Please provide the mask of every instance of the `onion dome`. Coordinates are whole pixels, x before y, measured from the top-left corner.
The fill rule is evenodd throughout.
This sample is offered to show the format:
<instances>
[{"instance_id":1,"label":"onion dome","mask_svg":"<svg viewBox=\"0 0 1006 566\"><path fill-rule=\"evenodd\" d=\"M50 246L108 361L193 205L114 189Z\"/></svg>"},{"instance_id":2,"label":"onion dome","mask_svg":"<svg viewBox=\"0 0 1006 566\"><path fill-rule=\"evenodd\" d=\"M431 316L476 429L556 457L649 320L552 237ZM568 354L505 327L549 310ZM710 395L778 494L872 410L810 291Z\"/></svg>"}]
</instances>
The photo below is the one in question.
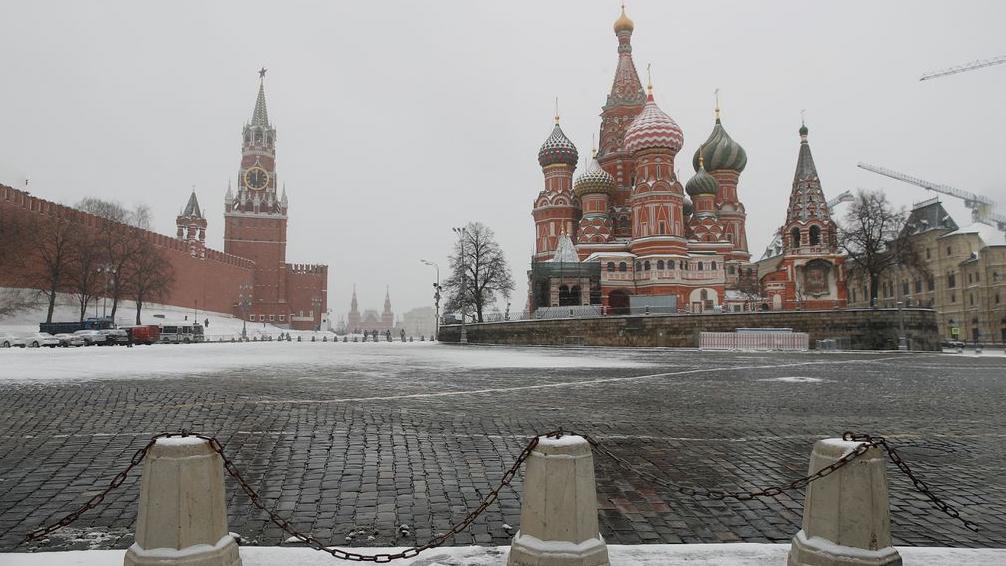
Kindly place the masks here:
<instances>
[{"instance_id":1,"label":"onion dome","mask_svg":"<svg viewBox=\"0 0 1006 566\"><path fill-rule=\"evenodd\" d=\"M809 131L805 124L802 124L799 130L799 134L801 137L805 137L808 135Z\"/></svg>"},{"instance_id":2,"label":"onion dome","mask_svg":"<svg viewBox=\"0 0 1006 566\"><path fill-rule=\"evenodd\" d=\"M709 194L714 195L718 192L718 183L716 179L705 170L702 156L700 154L699 159L699 167L696 173L686 184L685 190L692 197Z\"/></svg>"},{"instance_id":3,"label":"onion dome","mask_svg":"<svg viewBox=\"0 0 1006 566\"><path fill-rule=\"evenodd\" d=\"M683 208L682 206L683 213L686 217L694 213L694 206L691 200L686 197L683 202Z\"/></svg>"},{"instance_id":4,"label":"onion dome","mask_svg":"<svg viewBox=\"0 0 1006 566\"><path fill-rule=\"evenodd\" d=\"M706 142L696 151L693 157L693 168L698 172L700 157L704 159L707 171L729 170L739 173L744 170L747 160L746 152L739 144L732 139L722 126L717 107L717 116L713 130Z\"/></svg>"},{"instance_id":5,"label":"onion dome","mask_svg":"<svg viewBox=\"0 0 1006 566\"><path fill-rule=\"evenodd\" d=\"M634 23L625 13L624 3L621 8L621 14L614 24L614 30L616 34L625 31L632 32L634 28Z\"/></svg>"},{"instance_id":6,"label":"onion dome","mask_svg":"<svg viewBox=\"0 0 1006 566\"><path fill-rule=\"evenodd\" d=\"M574 183L574 192L577 197L581 197L586 194L596 194L600 193L611 194L615 191L616 185L615 179L601 167L595 157L585 172L577 177Z\"/></svg>"},{"instance_id":7,"label":"onion dome","mask_svg":"<svg viewBox=\"0 0 1006 566\"><path fill-rule=\"evenodd\" d=\"M676 154L681 148L683 144L683 132L676 122L656 105L652 92L652 85L648 87L649 91L646 104L641 112L627 128L624 137L624 147L628 152L633 153L643 150L660 148L669 150L672 154Z\"/></svg>"},{"instance_id":8,"label":"onion dome","mask_svg":"<svg viewBox=\"0 0 1006 566\"><path fill-rule=\"evenodd\" d=\"M539 150L538 157L539 162L542 167L557 164L566 164L575 167L578 160L578 153L575 146L567 137L561 129L557 117L554 128L550 135L545 141Z\"/></svg>"}]
</instances>

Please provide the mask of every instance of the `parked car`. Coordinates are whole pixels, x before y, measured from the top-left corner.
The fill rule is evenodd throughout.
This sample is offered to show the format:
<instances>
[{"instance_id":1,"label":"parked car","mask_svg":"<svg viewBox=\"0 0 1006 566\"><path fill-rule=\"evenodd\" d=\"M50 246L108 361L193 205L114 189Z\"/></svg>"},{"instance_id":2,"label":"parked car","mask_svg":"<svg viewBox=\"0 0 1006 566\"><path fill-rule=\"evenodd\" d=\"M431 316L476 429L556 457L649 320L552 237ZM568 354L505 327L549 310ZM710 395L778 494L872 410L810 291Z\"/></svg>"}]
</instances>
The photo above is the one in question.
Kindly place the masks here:
<instances>
[{"instance_id":1,"label":"parked car","mask_svg":"<svg viewBox=\"0 0 1006 566\"><path fill-rule=\"evenodd\" d=\"M70 333L60 333L54 335L60 342L60 346L65 347L80 347L86 345L85 339L81 336Z\"/></svg>"},{"instance_id":2,"label":"parked car","mask_svg":"<svg viewBox=\"0 0 1006 566\"><path fill-rule=\"evenodd\" d=\"M102 345L106 344L107 337L101 331L95 330L78 330L72 334L82 337L85 341L85 345L89 346L94 345Z\"/></svg>"},{"instance_id":3,"label":"parked car","mask_svg":"<svg viewBox=\"0 0 1006 566\"><path fill-rule=\"evenodd\" d=\"M44 346L54 348L60 345L60 341L51 334L43 332L39 332L35 333L28 333L23 335L24 345L21 347L36 348Z\"/></svg>"},{"instance_id":4,"label":"parked car","mask_svg":"<svg viewBox=\"0 0 1006 566\"><path fill-rule=\"evenodd\" d=\"M17 335L13 333L0 331L0 348L8 348L16 346L23 346L24 344L22 339Z\"/></svg>"},{"instance_id":5,"label":"parked car","mask_svg":"<svg viewBox=\"0 0 1006 566\"><path fill-rule=\"evenodd\" d=\"M128 333L123 329L105 329L97 331L106 337L105 345L129 345L130 341Z\"/></svg>"}]
</instances>

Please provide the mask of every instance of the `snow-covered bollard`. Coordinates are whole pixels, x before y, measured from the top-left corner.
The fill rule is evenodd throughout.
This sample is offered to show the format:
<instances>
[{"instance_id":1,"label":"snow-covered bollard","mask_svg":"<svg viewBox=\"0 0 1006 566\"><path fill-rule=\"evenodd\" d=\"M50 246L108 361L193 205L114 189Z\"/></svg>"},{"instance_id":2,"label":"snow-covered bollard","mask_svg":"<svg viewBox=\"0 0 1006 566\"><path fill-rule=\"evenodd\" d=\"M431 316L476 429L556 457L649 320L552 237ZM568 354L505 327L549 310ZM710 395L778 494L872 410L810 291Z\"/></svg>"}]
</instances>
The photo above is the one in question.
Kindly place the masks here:
<instances>
[{"instance_id":1,"label":"snow-covered bollard","mask_svg":"<svg viewBox=\"0 0 1006 566\"><path fill-rule=\"evenodd\" d=\"M182 565L187 566L241 566L238 546L228 530L222 461L219 455L211 449L207 441L194 437L172 437L158 439L148 452L144 463L134 544L126 551L124 566Z\"/></svg>"},{"instance_id":2,"label":"snow-covered bollard","mask_svg":"<svg viewBox=\"0 0 1006 566\"><path fill-rule=\"evenodd\" d=\"M571 435L558 438L542 436L527 461L522 503L520 528L513 539L507 566L607 566L609 562L607 547L599 532L593 459L590 444L580 436Z\"/></svg>"},{"instance_id":3,"label":"snow-covered bollard","mask_svg":"<svg viewBox=\"0 0 1006 566\"><path fill-rule=\"evenodd\" d=\"M880 447L871 447L866 452L832 473L811 483L807 488L801 530L794 536L788 558L788 566L901 566L903 561L891 542L887 476L885 454ZM818 441L813 448L809 469L811 474L829 465L860 446L861 442L833 438Z\"/></svg>"}]
</instances>

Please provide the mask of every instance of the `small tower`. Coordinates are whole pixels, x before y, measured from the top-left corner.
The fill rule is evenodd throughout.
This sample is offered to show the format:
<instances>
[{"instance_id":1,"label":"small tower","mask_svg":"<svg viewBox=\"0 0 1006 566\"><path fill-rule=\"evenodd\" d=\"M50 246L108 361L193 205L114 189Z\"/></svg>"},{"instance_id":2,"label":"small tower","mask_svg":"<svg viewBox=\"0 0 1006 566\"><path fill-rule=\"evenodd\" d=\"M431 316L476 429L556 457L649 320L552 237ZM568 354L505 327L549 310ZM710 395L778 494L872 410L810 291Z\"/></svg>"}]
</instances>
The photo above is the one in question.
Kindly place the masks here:
<instances>
[{"instance_id":1,"label":"small tower","mask_svg":"<svg viewBox=\"0 0 1006 566\"><path fill-rule=\"evenodd\" d=\"M703 162L706 171L716 179L718 187L715 197L715 204L719 220L725 239L732 243L733 249L727 256L728 260L738 265L747 263L750 259L746 234L746 214L744 205L740 201L738 195L738 185L740 175L746 166L747 158L745 150L728 135L721 122L719 101L717 96L714 127L709 137L695 153L692 162L693 168L698 172Z\"/></svg>"},{"instance_id":2,"label":"small tower","mask_svg":"<svg viewBox=\"0 0 1006 566\"><path fill-rule=\"evenodd\" d=\"M575 236L576 224L580 216L580 210L576 203L572 189L572 179L578 158L577 150L562 130L559 123L558 109L556 108L555 123L552 131L539 150L538 159L544 178L544 188L537 196L532 214L536 225L536 239L534 261L546 261L552 257L558 245L558 238L564 233Z\"/></svg>"},{"instance_id":3,"label":"small tower","mask_svg":"<svg viewBox=\"0 0 1006 566\"><path fill-rule=\"evenodd\" d=\"M347 316L347 331L350 333L360 332L362 319L361 314L358 309L358 304L356 290L356 286L354 283L350 311Z\"/></svg>"},{"instance_id":4,"label":"small tower","mask_svg":"<svg viewBox=\"0 0 1006 566\"><path fill-rule=\"evenodd\" d=\"M587 170L577 178L574 184L574 194L580 199L582 214L577 231L579 244L597 244L609 242L613 235L613 227L609 212L609 200L616 188L615 179L601 167L596 158L596 154Z\"/></svg>"},{"instance_id":5,"label":"small tower","mask_svg":"<svg viewBox=\"0 0 1006 566\"><path fill-rule=\"evenodd\" d=\"M207 222L201 211L194 188L185 207L181 214L176 217L177 237L188 242L191 254L196 257L205 257L205 241Z\"/></svg>"},{"instance_id":6,"label":"small tower","mask_svg":"<svg viewBox=\"0 0 1006 566\"><path fill-rule=\"evenodd\" d=\"M384 308L381 317L382 327L386 329L390 329L394 327L394 312L393 314L390 298L390 289L386 287L386 296L384 302Z\"/></svg>"}]
</instances>

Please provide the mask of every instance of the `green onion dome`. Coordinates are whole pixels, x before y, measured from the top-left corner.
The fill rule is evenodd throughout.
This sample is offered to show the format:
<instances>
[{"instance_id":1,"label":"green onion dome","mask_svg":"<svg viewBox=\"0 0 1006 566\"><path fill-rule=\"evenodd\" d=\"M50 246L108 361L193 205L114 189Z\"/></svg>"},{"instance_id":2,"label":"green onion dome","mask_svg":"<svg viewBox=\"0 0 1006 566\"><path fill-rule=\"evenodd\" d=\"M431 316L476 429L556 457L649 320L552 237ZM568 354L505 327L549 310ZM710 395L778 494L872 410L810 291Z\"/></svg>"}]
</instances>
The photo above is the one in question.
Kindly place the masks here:
<instances>
[{"instance_id":1,"label":"green onion dome","mask_svg":"<svg viewBox=\"0 0 1006 566\"><path fill-rule=\"evenodd\" d=\"M743 171L747 162L746 152L738 143L734 141L724 129L718 116L717 116L713 130L706 142L696 151L693 157L693 169L698 171L699 165L700 153L705 162L706 171L730 170L739 173Z\"/></svg>"},{"instance_id":2,"label":"green onion dome","mask_svg":"<svg viewBox=\"0 0 1006 566\"><path fill-rule=\"evenodd\" d=\"M719 189L717 180L710 174L705 169L702 156L700 154L699 161L699 166L697 172L686 184L685 189L688 194L693 197L698 195L709 194L715 195Z\"/></svg>"}]
</instances>

